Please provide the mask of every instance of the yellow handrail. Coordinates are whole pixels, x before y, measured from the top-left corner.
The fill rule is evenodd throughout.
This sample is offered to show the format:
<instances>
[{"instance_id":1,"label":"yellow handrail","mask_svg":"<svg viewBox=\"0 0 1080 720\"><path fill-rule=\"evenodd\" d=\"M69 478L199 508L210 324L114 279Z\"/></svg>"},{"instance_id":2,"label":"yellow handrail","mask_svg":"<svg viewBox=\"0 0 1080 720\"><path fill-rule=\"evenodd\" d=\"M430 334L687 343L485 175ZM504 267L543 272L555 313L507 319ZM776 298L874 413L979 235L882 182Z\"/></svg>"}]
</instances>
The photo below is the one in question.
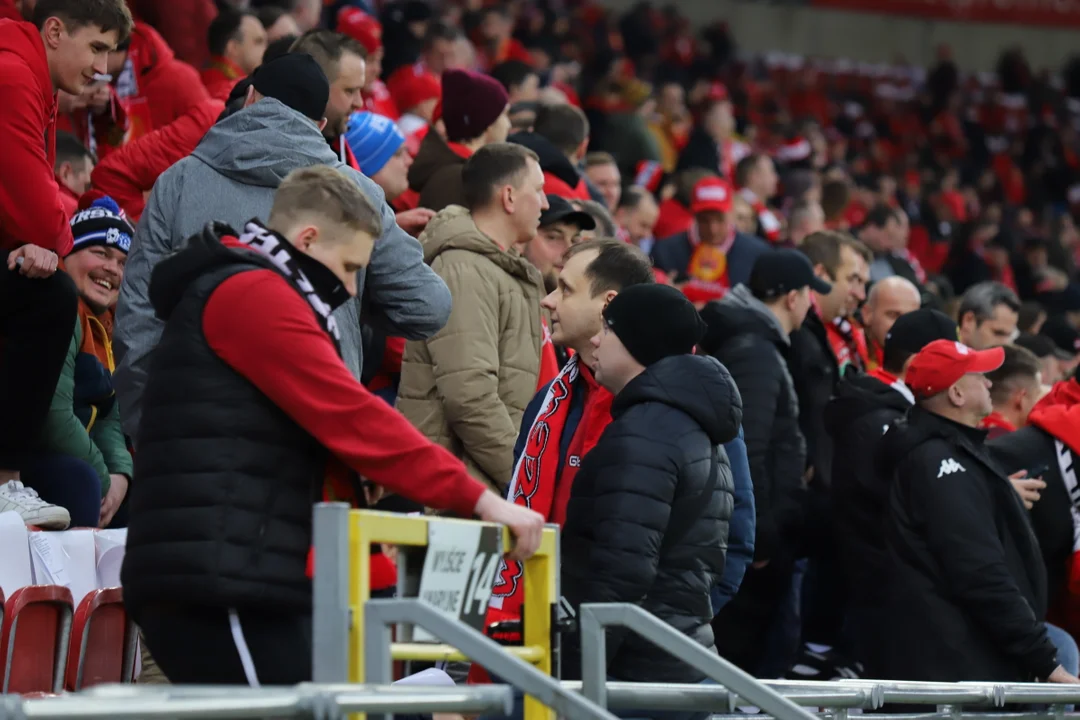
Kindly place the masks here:
<instances>
[{"instance_id":1,"label":"yellow handrail","mask_svg":"<svg viewBox=\"0 0 1080 720\"><path fill-rule=\"evenodd\" d=\"M478 524L474 521L422 516L410 516L366 510L351 510L349 523L350 583L349 601L351 614L349 652L349 682L365 683L364 652L364 605L370 597L370 568L371 544L378 543L411 546L427 546L429 522L456 522ZM524 626L523 647L507 648L514 655L531 663L549 676L552 671L551 633L551 608L557 600L557 531L545 527L540 547L534 556L524 563ZM393 643L392 657L404 660L459 660L465 657L455 649L446 645L411 643ZM524 720L554 720L554 713L530 696L526 696ZM503 528L503 551L511 548L510 532Z\"/></svg>"}]
</instances>

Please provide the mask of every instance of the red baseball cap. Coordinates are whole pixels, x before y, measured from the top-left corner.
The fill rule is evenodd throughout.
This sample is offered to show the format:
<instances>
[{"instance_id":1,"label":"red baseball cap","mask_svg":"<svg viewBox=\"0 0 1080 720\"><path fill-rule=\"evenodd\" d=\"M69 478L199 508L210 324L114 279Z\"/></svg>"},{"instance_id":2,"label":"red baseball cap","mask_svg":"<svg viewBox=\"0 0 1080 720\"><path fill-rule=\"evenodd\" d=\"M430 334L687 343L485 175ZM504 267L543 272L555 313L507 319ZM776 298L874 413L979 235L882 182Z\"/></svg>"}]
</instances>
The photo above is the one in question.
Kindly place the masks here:
<instances>
[{"instance_id":1,"label":"red baseball cap","mask_svg":"<svg viewBox=\"0 0 1080 720\"><path fill-rule=\"evenodd\" d=\"M357 41L370 53L376 53L382 46L382 27L378 20L357 8L346 6L339 11L337 18L337 31Z\"/></svg>"},{"instance_id":2,"label":"red baseball cap","mask_svg":"<svg viewBox=\"0 0 1080 720\"><path fill-rule=\"evenodd\" d=\"M712 211L726 213L731 212L733 201L733 188L725 179L710 177L701 180L694 186L690 210L694 214Z\"/></svg>"},{"instance_id":3,"label":"red baseball cap","mask_svg":"<svg viewBox=\"0 0 1080 720\"><path fill-rule=\"evenodd\" d=\"M1005 350L1000 347L979 351L970 348L959 341L940 339L930 343L914 356L906 372L905 381L916 396L924 398L931 397L947 390L966 374L973 373L983 374L996 370L1004 363Z\"/></svg>"}]
</instances>

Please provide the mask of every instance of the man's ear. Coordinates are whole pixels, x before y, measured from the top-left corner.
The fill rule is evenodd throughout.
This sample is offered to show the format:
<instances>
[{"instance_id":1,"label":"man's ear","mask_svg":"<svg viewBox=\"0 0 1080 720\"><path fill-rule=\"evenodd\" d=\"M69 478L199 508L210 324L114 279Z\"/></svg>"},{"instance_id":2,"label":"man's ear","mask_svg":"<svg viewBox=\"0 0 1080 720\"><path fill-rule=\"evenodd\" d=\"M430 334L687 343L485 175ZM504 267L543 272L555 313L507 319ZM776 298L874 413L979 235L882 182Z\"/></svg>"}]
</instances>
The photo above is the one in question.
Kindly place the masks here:
<instances>
[{"instance_id":1,"label":"man's ear","mask_svg":"<svg viewBox=\"0 0 1080 720\"><path fill-rule=\"evenodd\" d=\"M62 21L56 17L49 17L42 28L41 35L46 46L54 50L59 46L61 38L66 29Z\"/></svg>"},{"instance_id":2,"label":"man's ear","mask_svg":"<svg viewBox=\"0 0 1080 720\"><path fill-rule=\"evenodd\" d=\"M322 132L328 124L328 119L324 117L317 124L319 131Z\"/></svg>"},{"instance_id":3,"label":"man's ear","mask_svg":"<svg viewBox=\"0 0 1080 720\"><path fill-rule=\"evenodd\" d=\"M75 171L70 161L63 161L55 171L55 175L62 180L63 180Z\"/></svg>"}]
</instances>

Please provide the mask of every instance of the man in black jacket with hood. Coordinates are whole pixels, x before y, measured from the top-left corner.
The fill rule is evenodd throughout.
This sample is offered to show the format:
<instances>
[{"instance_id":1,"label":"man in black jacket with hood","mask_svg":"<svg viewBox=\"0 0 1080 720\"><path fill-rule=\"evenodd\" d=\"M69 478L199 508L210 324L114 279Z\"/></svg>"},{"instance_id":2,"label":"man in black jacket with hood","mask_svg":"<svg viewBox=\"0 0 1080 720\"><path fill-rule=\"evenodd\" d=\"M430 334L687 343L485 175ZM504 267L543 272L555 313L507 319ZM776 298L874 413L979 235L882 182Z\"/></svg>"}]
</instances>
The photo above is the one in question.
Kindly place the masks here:
<instances>
[{"instance_id":1,"label":"man in black jacket with hood","mask_svg":"<svg viewBox=\"0 0 1080 720\"><path fill-rule=\"evenodd\" d=\"M1046 576L1037 542L1020 497L984 448L985 432L976 427L992 410L986 373L1000 366L1005 356L1001 347L978 352L954 340L936 340L918 353L908 366L906 380L916 399L916 406L885 435L878 457L880 468L892 470L888 532L890 569L885 659L886 676L898 680L1019 682L1023 681L1080 682L1060 666L1043 622L1047 603Z\"/></svg>"},{"instance_id":2,"label":"man in black jacket with hood","mask_svg":"<svg viewBox=\"0 0 1080 720\"><path fill-rule=\"evenodd\" d=\"M605 307L603 330L593 339L595 379L615 395L611 410L613 419L592 451L585 456L572 488L561 541L563 594L573 607L592 602L625 602L637 604L709 649L713 647L710 589L722 573L733 501L733 478L723 445L737 436L743 408L737 388L723 367L714 358L690 355L705 329L691 303L676 289L656 283L626 287ZM609 634L607 644L608 672L611 677L632 682L700 682L704 675L656 649L638 636L618 631ZM577 675L578 638L571 636L564 657L564 677Z\"/></svg>"},{"instance_id":3,"label":"man in black jacket with hood","mask_svg":"<svg viewBox=\"0 0 1080 720\"><path fill-rule=\"evenodd\" d=\"M806 444L799 427L799 406L786 358L790 351L789 335L800 327L810 308L810 291L828 293L831 287L816 276L808 259L795 249L769 250L756 259L747 285L737 285L722 301L709 303L700 313L709 326L701 348L721 361L730 372L744 399L743 427L757 511L754 563L746 574L737 596L720 611L713 623L721 655L753 674L762 673L766 636L783 600L789 595L795 554L793 544L797 538L804 498L803 476L806 458Z\"/></svg>"},{"instance_id":4,"label":"man in black jacket with hood","mask_svg":"<svg viewBox=\"0 0 1080 720\"><path fill-rule=\"evenodd\" d=\"M847 634L855 660L862 663L868 677L882 677L880 630L886 622L888 564L884 526L887 515L890 478L876 471L875 454L883 436L894 422L905 415L915 400L903 379L910 360L926 345L938 339L957 340L956 323L941 312L928 308L900 315L886 335L882 366L865 375L851 372L838 386L836 393L825 410L825 427L835 443L846 449L834 457L832 474L837 536L842 553L848 592Z\"/></svg>"},{"instance_id":5,"label":"man in black jacket with hood","mask_svg":"<svg viewBox=\"0 0 1080 720\"><path fill-rule=\"evenodd\" d=\"M1047 575L1050 606L1059 610L1055 619L1071 631L1080 630L1080 544L1075 530L1080 526L1080 488L1077 481L1080 468L1080 381L1075 377L1056 384L1029 414L1027 426L989 441L988 447L992 456L1010 474L1023 470L1030 477L1040 477L1047 485L1029 513L1040 546Z\"/></svg>"}]
</instances>

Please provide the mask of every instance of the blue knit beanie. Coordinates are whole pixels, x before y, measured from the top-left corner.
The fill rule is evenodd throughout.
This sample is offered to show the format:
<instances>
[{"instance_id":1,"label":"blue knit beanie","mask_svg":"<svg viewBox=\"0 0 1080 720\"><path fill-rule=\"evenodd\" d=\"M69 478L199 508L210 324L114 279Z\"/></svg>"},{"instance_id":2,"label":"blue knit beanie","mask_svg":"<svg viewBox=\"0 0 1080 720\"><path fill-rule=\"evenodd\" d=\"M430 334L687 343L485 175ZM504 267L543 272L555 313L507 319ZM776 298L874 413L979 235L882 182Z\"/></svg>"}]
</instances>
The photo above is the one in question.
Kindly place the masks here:
<instances>
[{"instance_id":1,"label":"blue knit beanie","mask_svg":"<svg viewBox=\"0 0 1080 720\"><path fill-rule=\"evenodd\" d=\"M393 121L386 117L370 112L355 112L351 117L345 135L347 141L363 173L369 177L379 172L405 142L405 137Z\"/></svg>"}]
</instances>

